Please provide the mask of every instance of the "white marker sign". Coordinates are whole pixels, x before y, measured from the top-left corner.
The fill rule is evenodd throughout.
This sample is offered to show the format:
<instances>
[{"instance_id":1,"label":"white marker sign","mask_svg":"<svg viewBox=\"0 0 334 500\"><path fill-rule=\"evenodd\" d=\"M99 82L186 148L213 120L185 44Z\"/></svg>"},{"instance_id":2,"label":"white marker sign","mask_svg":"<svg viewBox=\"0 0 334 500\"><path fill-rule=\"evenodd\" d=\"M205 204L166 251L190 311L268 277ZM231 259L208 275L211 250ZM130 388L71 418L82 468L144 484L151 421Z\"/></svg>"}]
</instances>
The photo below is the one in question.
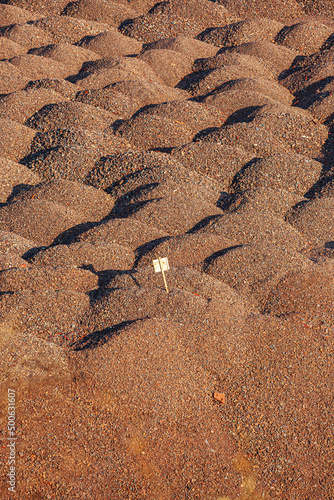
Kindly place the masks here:
<instances>
[{"instance_id":1,"label":"white marker sign","mask_svg":"<svg viewBox=\"0 0 334 500\"><path fill-rule=\"evenodd\" d=\"M169 266L168 258L166 257L167 258L162 258L154 259L153 262L155 272L158 273L163 271L167 271L170 269Z\"/></svg>"},{"instance_id":2,"label":"white marker sign","mask_svg":"<svg viewBox=\"0 0 334 500\"><path fill-rule=\"evenodd\" d=\"M153 261L154 270L157 274L158 273L162 272L163 277L165 286L167 293L169 293L167 284L164 272L169 270L170 269L168 259L166 256L165 258L161 258L155 259Z\"/></svg>"}]
</instances>

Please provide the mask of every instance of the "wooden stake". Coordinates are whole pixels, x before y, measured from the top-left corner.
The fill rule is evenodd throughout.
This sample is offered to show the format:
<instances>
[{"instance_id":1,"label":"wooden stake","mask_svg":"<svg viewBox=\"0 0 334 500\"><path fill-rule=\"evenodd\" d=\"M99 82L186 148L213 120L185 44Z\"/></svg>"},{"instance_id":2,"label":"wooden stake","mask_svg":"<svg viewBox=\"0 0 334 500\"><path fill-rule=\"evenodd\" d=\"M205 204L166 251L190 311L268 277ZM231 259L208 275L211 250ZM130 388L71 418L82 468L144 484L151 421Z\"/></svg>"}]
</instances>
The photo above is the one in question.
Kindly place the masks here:
<instances>
[{"instance_id":1,"label":"wooden stake","mask_svg":"<svg viewBox=\"0 0 334 500\"><path fill-rule=\"evenodd\" d=\"M169 293L168 287L167 284L165 275L161 261L161 259L159 256L159 262L163 278L167 294L168 293Z\"/></svg>"}]
</instances>

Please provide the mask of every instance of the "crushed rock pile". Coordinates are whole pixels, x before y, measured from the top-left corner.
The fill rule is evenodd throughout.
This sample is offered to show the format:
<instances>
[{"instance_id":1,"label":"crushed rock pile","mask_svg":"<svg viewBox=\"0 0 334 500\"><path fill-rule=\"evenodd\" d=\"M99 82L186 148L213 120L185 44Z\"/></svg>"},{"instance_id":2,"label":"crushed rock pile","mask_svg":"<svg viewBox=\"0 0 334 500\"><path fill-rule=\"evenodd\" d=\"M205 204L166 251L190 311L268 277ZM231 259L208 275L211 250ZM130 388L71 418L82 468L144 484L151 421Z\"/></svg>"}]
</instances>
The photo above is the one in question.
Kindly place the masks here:
<instances>
[{"instance_id":1,"label":"crushed rock pile","mask_svg":"<svg viewBox=\"0 0 334 500\"><path fill-rule=\"evenodd\" d=\"M19 499L118 500L326 500L334 497L332 390L334 322L334 10L332 0L167 0L158 3L152 0L8 0L0 4L0 285L1 405L6 415L7 387L17 390L17 430L16 493ZM155 273L152 261L167 256L167 293L161 273ZM1 473L0 498L7 498L7 465Z\"/></svg>"}]
</instances>

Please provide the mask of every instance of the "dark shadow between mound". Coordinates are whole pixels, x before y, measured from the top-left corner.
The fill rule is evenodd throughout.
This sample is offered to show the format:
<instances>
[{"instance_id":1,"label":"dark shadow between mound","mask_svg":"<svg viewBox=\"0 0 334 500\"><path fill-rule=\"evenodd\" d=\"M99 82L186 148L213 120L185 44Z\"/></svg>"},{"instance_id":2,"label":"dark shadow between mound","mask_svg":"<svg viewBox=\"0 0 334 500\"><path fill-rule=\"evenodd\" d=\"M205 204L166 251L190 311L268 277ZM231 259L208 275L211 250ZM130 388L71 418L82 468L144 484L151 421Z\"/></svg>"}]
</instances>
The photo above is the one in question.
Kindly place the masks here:
<instances>
[{"instance_id":1,"label":"dark shadow between mound","mask_svg":"<svg viewBox=\"0 0 334 500\"><path fill-rule=\"evenodd\" d=\"M24 184L19 184L12 187L12 191L10 195L9 195L7 199L7 203L10 203L14 197L22 192L27 191L35 186L34 184L26 184L22 183Z\"/></svg>"},{"instance_id":2,"label":"dark shadow between mound","mask_svg":"<svg viewBox=\"0 0 334 500\"><path fill-rule=\"evenodd\" d=\"M51 152L51 151L55 151L58 147L53 147L45 149L30 153L22 158L19 162L21 164L32 170L31 166L32 166L34 162L38 159L43 162L48 156Z\"/></svg>"},{"instance_id":3,"label":"dark shadow between mound","mask_svg":"<svg viewBox=\"0 0 334 500\"><path fill-rule=\"evenodd\" d=\"M322 148L321 153L322 157L320 161L324 162L323 163L323 169L324 173L325 173L332 169L334 161L334 126L331 126L328 133L328 137L325 143Z\"/></svg>"},{"instance_id":4,"label":"dark shadow between mound","mask_svg":"<svg viewBox=\"0 0 334 500\"><path fill-rule=\"evenodd\" d=\"M224 211L229 209L229 208L235 199L236 195L235 194L231 194L224 191L222 192L221 192L220 196L216 204L217 207Z\"/></svg>"},{"instance_id":5,"label":"dark shadow between mound","mask_svg":"<svg viewBox=\"0 0 334 500\"><path fill-rule=\"evenodd\" d=\"M237 110L227 117L227 118L224 123L224 125L230 125L244 122L245 123L249 123L251 122L253 118L252 114L261 108L263 106L257 105L259 106L251 106L242 108Z\"/></svg>"},{"instance_id":6,"label":"dark shadow between mound","mask_svg":"<svg viewBox=\"0 0 334 500\"><path fill-rule=\"evenodd\" d=\"M324 246L325 248L333 250L332 249L334 250L334 241L328 241L330 242L326 242Z\"/></svg>"},{"instance_id":7,"label":"dark shadow between mound","mask_svg":"<svg viewBox=\"0 0 334 500\"><path fill-rule=\"evenodd\" d=\"M166 236L151 241L144 244L140 246L135 250L136 256L135 262L133 267L136 268L140 259L147 253L154 249L155 248L160 244L174 238L171 236Z\"/></svg>"},{"instance_id":8,"label":"dark shadow between mound","mask_svg":"<svg viewBox=\"0 0 334 500\"><path fill-rule=\"evenodd\" d=\"M208 135L217 131L221 130L222 127L211 127L202 130L196 133L192 140L192 142L199 142ZM225 123L224 124L225 126Z\"/></svg>"},{"instance_id":9,"label":"dark shadow between mound","mask_svg":"<svg viewBox=\"0 0 334 500\"><path fill-rule=\"evenodd\" d=\"M243 191L245 189L241 189L239 185L240 182L247 171L250 168L255 164L263 158L259 157L254 157L245 164L242 167L235 175L232 180L230 184L230 187L234 194L235 193L239 193Z\"/></svg>"},{"instance_id":10,"label":"dark shadow between mound","mask_svg":"<svg viewBox=\"0 0 334 500\"><path fill-rule=\"evenodd\" d=\"M136 202L138 198L142 195L148 194L149 193L153 191L160 183L158 182L153 182L151 183L143 184L130 191L127 192L118 198L116 202L115 207L117 204L119 208L120 207L127 204Z\"/></svg>"},{"instance_id":11,"label":"dark shadow between mound","mask_svg":"<svg viewBox=\"0 0 334 500\"><path fill-rule=\"evenodd\" d=\"M296 92L295 95L296 98L293 102L293 106L299 105L297 106L303 109L307 109L313 104L317 101L320 101L330 95L331 91L324 90L329 83L334 83L334 76L328 76Z\"/></svg>"},{"instance_id":12,"label":"dark shadow between mound","mask_svg":"<svg viewBox=\"0 0 334 500\"><path fill-rule=\"evenodd\" d=\"M76 242L79 236L90 229L95 227L101 223L99 222L84 222L72 227L65 231L59 234L54 240L50 246L54 246L62 244L68 244Z\"/></svg>"},{"instance_id":13,"label":"dark shadow between mound","mask_svg":"<svg viewBox=\"0 0 334 500\"><path fill-rule=\"evenodd\" d=\"M101 291L103 291L102 296L105 293L112 291L116 289L115 287L109 287L110 283L116 276L120 276L126 274L130 275L132 278L132 273L136 272L134 269L128 270L118 270L108 269L110 270L96 271L93 272L98 276L98 286L99 288L90 292L89 293L91 299L91 303L96 302L96 300L100 300ZM140 285L134 280L138 286Z\"/></svg>"},{"instance_id":14,"label":"dark shadow between mound","mask_svg":"<svg viewBox=\"0 0 334 500\"><path fill-rule=\"evenodd\" d=\"M89 297L90 302L90 306L94 306L96 302L98 302L109 295L110 293L116 289L116 288L99 287L92 290L87 293ZM118 270L118 273L122 273L120 272ZM115 276L116 274L117 272L115 272Z\"/></svg>"},{"instance_id":15,"label":"dark shadow between mound","mask_svg":"<svg viewBox=\"0 0 334 500\"><path fill-rule=\"evenodd\" d=\"M152 148L148 149L148 152L152 152L165 153L170 154L174 148L175 147L158 147L156 148Z\"/></svg>"},{"instance_id":16,"label":"dark shadow between mound","mask_svg":"<svg viewBox=\"0 0 334 500\"><path fill-rule=\"evenodd\" d=\"M307 199L299 202L290 208L286 213L284 219L287 223L288 222L288 218L300 208L310 203L310 201L311 200Z\"/></svg>"},{"instance_id":17,"label":"dark shadow between mound","mask_svg":"<svg viewBox=\"0 0 334 500\"><path fill-rule=\"evenodd\" d=\"M127 326L137 321L135 320L131 320L129 321L125 321L117 325L112 326L99 331L94 332L87 335L75 342L68 346L74 351L81 351L89 349L91 350L101 346L120 334L123 329Z\"/></svg>"},{"instance_id":18,"label":"dark shadow between mound","mask_svg":"<svg viewBox=\"0 0 334 500\"><path fill-rule=\"evenodd\" d=\"M211 70L204 70L206 71L194 72L190 73L186 75L179 81L175 87L175 88L183 90L186 90L190 92L194 89L200 80L209 74Z\"/></svg>"},{"instance_id":19,"label":"dark shadow between mound","mask_svg":"<svg viewBox=\"0 0 334 500\"><path fill-rule=\"evenodd\" d=\"M334 34L331 34L323 44L320 49L320 51L324 51L331 50L333 48L334 44Z\"/></svg>"},{"instance_id":20,"label":"dark shadow between mound","mask_svg":"<svg viewBox=\"0 0 334 500\"><path fill-rule=\"evenodd\" d=\"M20 257L30 263L33 263L33 258L40 252L47 249L49 247L47 246L43 246L39 247L35 247L30 249Z\"/></svg>"},{"instance_id":21,"label":"dark shadow between mound","mask_svg":"<svg viewBox=\"0 0 334 500\"><path fill-rule=\"evenodd\" d=\"M278 82L279 82L292 75L298 71L304 68L304 64L303 63L307 60L307 56L303 55L300 55L296 56L291 65L288 69L282 71L278 76Z\"/></svg>"},{"instance_id":22,"label":"dark shadow between mound","mask_svg":"<svg viewBox=\"0 0 334 500\"><path fill-rule=\"evenodd\" d=\"M124 20L123 20L118 27L117 30L124 35L131 37L129 38L134 38L134 37L127 33L127 28L130 27L131 29L131 25L134 19L129 18Z\"/></svg>"},{"instance_id":23,"label":"dark shadow between mound","mask_svg":"<svg viewBox=\"0 0 334 500\"><path fill-rule=\"evenodd\" d=\"M324 177L319 179L304 195L305 198L311 199L316 198L318 194L320 196L321 191L327 186L325 185L332 183L334 179L334 175L329 177Z\"/></svg>"},{"instance_id":24,"label":"dark shadow between mound","mask_svg":"<svg viewBox=\"0 0 334 500\"><path fill-rule=\"evenodd\" d=\"M240 244L241 245L235 245L231 247L225 248L216 252L212 254L204 260L203 265L203 272L204 270L204 273L211 263L213 261L217 258L226 254L230 251L236 249L236 248L240 248L248 245L244 245Z\"/></svg>"},{"instance_id":25,"label":"dark shadow between mound","mask_svg":"<svg viewBox=\"0 0 334 500\"><path fill-rule=\"evenodd\" d=\"M222 215L218 214L217 215L213 215L206 217L200 221L194 226L185 233L186 234L190 234L195 233L201 229L202 229L210 224L210 222L211 222L222 217Z\"/></svg>"},{"instance_id":26,"label":"dark shadow between mound","mask_svg":"<svg viewBox=\"0 0 334 500\"><path fill-rule=\"evenodd\" d=\"M152 202L161 200L163 198L156 198L137 202L128 203L128 204L120 202L121 203L116 202L112 210L108 219L113 218L126 218L136 213L143 207Z\"/></svg>"}]
</instances>

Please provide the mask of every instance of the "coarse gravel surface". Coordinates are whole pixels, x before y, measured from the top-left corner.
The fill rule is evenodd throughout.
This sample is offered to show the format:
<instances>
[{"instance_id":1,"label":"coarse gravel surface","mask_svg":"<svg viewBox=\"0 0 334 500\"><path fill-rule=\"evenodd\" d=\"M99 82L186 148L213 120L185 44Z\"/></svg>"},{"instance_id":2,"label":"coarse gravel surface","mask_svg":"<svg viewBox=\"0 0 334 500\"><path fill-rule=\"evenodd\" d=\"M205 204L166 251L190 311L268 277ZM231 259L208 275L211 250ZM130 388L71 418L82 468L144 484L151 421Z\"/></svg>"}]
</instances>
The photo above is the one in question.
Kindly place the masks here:
<instances>
[{"instance_id":1,"label":"coarse gravel surface","mask_svg":"<svg viewBox=\"0 0 334 500\"><path fill-rule=\"evenodd\" d=\"M0 500L15 498L22 500L334 500L333 406L334 264L334 1L330 0L6 0L0 6L0 416L2 441L0 487ZM7 390L15 390L15 465L11 469L8 424L14 403Z\"/></svg>"}]
</instances>

